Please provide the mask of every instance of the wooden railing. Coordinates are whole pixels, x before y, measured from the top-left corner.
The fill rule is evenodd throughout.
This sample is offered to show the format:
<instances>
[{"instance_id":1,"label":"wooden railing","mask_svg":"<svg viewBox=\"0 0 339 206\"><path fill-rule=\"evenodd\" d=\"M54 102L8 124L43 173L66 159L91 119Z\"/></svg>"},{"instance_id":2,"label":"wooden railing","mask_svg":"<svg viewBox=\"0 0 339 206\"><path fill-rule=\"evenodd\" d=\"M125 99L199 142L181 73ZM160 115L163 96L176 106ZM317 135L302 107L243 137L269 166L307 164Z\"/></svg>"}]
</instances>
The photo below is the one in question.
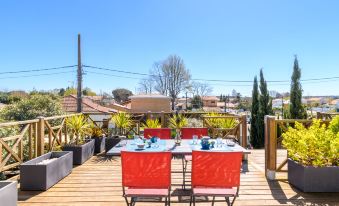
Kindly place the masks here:
<instances>
[{"instance_id":1,"label":"wooden railing","mask_svg":"<svg viewBox=\"0 0 339 206\"><path fill-rule=\"evenodd\" d=\"M288 127L294 127L296 121L297 122L302 123L305 127L309 127L312 123L312 120L296 119L288 119L278 120L273 116L265 116L265 174L268 179L275 179L276 172L285 172L288 170L283 170L283 168L287 163L287 157L282 161L278 163L277 160L277 149L283 149L282 144L282 134L288 130ZM331 121L327 119L322 121L327 124Z\"/></svg>"},{"instance_id":2,"label":"wooden railing","mask_svg":"<svg viewBox=\"0 0 339 206\"><path fill-rule=\"evenodd\" d=\"M328 120L330 120L334 117L338 115L339 115L339 113L329 113L317 112L317 117L316 115L317 119Z\"/></svg>"},{"instance_id":3,"label":"wooden railing","mask_svg":"<svg viewBox=\"0 0 339 206\"><path fill-rule=\"evenodd\" d=\"M0 123L0 128L11 129L17 133L4 137L0 137L0 172L14 168L18 166L23 162L31 159L50 151L55 150L57 146L62 146L70 141L70 137L68 134L66 122L68 118L82 114L72 114L49 117L42 117L32 120L14 122ZM87 121L92 123L101 128L97 121L95 121L86 113Z\"/></svg>"}]
</instances>

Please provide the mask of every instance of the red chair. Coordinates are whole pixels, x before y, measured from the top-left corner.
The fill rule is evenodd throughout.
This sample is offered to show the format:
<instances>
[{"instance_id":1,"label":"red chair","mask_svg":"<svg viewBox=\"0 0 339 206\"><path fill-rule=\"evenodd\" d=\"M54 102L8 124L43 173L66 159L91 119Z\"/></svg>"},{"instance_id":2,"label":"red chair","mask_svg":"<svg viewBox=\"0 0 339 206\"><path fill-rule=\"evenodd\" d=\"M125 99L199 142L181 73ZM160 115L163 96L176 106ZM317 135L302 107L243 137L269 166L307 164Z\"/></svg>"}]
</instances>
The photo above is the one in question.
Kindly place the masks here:
<instances>
[{"instance_id":1,"label":"red chair","mask_svg":"<svg viewBox=\"0 0 339 206\"><path fill-rule=\"evenodd\" d=\"M197 135L199 139L200 138L203 136L208 136L208 128L183 128L182 127L181 132L182 139L192 139L193 135ZM186 176L187 166L188 162L192 160L192 156L190 155L185 155L182 162L183 170L183 188L185 191L186 187L186 182L190 182L188 181L186 181Z\"/></svg>"},{"instance_id":2,"label":"red chair","mask_svg":"<svg viewBox=\"0 0 339 206\"><path fill-rule=\"evenodd\" d=\"M240 183L240 173L242 158L242 152L221 152L199 151L192 151L192 192L190 206L192 202L195 206L195 196L213 196L213 204L216 197L224 197L228 205L233 205L235 200L238 195ZM230 201L230 197L234 197L232 201Z\"/></svg>"},{"instance_id":3,"label":"red chair","mask_svg":"<svg viewBox=\"0 0 339 206\"><path fill-rule=\"evenodd\" d=\"M123 195L126 201L127 206L131 206L135 204L137 197L158 197L165 198L165 206L170 204L171 171L171 162L172 156L170 152L136 152L122 151L121 154L122 175L122 179ZM132 198L129 203L128 198Z\"/></svg>"},{"instance_id":4,"label":"red chair","mask_svg":"<svg viewBox=\"0 0 339 206\"><path fill-rule=\"evenodd\" d=\"M192 139L193 135L197 135L199 139L200 138L203 136L207 136L208 134L208 128L181 128L181 138L184 139Z\"/></svg>"},{"instance_id":5,"label":"red chair","mask_svg":"<svg viewBox=\"0 0 339 206\"><path fill-rule=\"evenodd\" d=\"M150 138L154 136L156 136L160 138L161 139L171 139L171 129L169 128L145 128L144 131L144 137L146 138Z\"/></svg>"}]
</instances>

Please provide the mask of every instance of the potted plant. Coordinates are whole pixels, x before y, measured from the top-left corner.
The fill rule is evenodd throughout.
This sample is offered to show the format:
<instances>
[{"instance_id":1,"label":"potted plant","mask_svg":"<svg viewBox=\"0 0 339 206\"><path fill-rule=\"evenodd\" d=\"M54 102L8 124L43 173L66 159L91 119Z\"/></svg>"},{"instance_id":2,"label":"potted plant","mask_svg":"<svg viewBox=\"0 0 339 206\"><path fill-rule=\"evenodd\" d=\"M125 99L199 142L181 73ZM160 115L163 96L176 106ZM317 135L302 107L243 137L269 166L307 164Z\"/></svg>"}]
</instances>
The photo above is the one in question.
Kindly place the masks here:
<instances>
[{"instance_id":1,"label":"potted plant","mask_svg":"<svg viewBox=\"0 0 339 206\"><path fill-rule=\"evenodd\" d=\"M73 157L72 152L50 152L26 162L20 165L20 186L21 190L42 190L44 191L48 189L65 177L71 173L73 166Z\"/></svg>"},{"instance_id":2,"label":"potted plant","mask_svg":"<svg viewBox=\"0 0 339 206\"><path fill-rule=\"evenodd\" d=\"M144 123L141 125L145 128L161 128L161 125L158 119L147 119L145 123Z\"/></svg>"},{"instance_id":3,"label":"potted plant","mask_svg":"<svg viewBox=\"0 0 339 206\"><path fill-rule=\"evenodd\" d=\"M304 127L301 123L295 122L295 128L289 127L288 131L283 134L283 146L287 149L289 158L288 161L288 177L289 183L304 192L339 192L339 132L339 116L330 122L329 127L321 123L321 120L313 120L312 125L308 128Z\"/></svg>"},{"instance_id":4,"label":"potted plant","mask_svg":"<svg viewBox=\"0 0 339 206\"><path fill-rule=\"evenodd\" d=\"M71 138L70 143L63 146L62 149L64 151L72 151L73 153L73 164L77 165L81 165L91 157L93 156L94 152L94 146L95 142L94 139L87 139L85 138L89 131L90 126L86 119L84 115L76 115L78 116L73 116L67 119L66 122L67 127L71 133Z\"/></svg>"},{"instance_id":5,"label":"potted plant","mask_svg":"<svg viewBox=\"0 0 339 206\"><path fill-rule=\"evenodd\" d=\"M17 204L18 197L17 186L17 182L15 181L0 181L0 201L1 205L12 206L16 206Z\"/></svg>"},{"instance_id":6,"label":"potted plant","mask_svg":"<svg viewBox=\"0 0 339 206\"><path fill-rule=\"evenodd\" d=\"M100 153L104 151L105 149L105 141L106 139L105 134L104 134L102 129L93 124L91 124L90 128L89 133L91 137L91 138L95 140L95 145L94 152L96 153Z\"/></svg>"},{"instance_id":7,"label":"potted plant","mask_svg":"<svg viewBox=\"0 0 339 206\"><path fill-rule=\"evenodd\" d=\"M123 112L119 112L121 113L117 113L112 116L111 121L114 124L115 128L115 134L110 137L106 138L105 145L105 149L107 153L112 147L113 147L118 144L121 140L122 139L126 138L127 132L126 130L132 126L132 119L130 114Z\"/></svg>"}]
</instances>

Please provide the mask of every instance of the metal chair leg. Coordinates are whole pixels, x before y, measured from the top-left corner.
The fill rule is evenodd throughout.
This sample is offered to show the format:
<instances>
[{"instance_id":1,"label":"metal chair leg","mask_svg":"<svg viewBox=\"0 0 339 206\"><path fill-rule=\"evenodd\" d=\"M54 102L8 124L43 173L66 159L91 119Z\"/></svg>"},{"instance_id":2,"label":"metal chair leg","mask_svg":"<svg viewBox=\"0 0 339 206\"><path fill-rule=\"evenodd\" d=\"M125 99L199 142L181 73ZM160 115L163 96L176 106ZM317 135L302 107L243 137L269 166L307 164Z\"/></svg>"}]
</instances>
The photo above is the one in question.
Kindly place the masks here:
<instances>
[{"instance_id":1,"label":"metal chair leg","mask_svg":"<svg viewBox=\"0 0 339 206\"><path fill-rule=\"evenodd\" d=\"M234 204L232 203L231 205L229 198L230 197L225 197L227 205L230 206Z\"/></svg>"},{"instance_id":2,"label":"metal chair leg","mask_svg":"<svg viewBox=\"0 0 339 206\"><path fill-rule=\"evenodd\" d=\"M215 196L213 196L212 202L212 206L214 206L215 200Z\"/></svg>"}]
</instances>

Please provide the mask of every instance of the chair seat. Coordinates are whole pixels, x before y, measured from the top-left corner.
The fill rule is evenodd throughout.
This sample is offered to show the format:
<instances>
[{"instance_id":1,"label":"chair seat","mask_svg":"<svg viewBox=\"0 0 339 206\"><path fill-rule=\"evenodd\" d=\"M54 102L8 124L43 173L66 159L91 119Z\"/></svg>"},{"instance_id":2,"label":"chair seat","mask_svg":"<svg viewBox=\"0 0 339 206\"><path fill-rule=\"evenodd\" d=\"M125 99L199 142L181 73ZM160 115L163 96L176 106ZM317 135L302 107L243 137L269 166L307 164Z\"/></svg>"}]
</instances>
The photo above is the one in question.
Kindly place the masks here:
<instances>
[{"instance_id":1,"label":"chair seat","mask_svg":"<svg viewBox=\"0 0 339 206\"><path fill-rule=\"evenodd\" d=\"M127 190L126 188L125 194L126 196L131 197L137 196L140 197L152 197L157 196L155 197L164 196L168 196L169 189L168 191L168 189L148 188L128 188Z\"/></svg>"},{"instance_id":2,"label":"chair seat","mask_svg":"<svg viewBox=\"0 0 339 206\"><path fill-rule=\"evenodd\" d=\"M228 196L236 196L237 194L237 189L233 188L214 188L196 187L198 188L193 188L193 195L198 196L223 196L221 197Z\"/></svg>"},{"instance_id":3,"label":"chair seat","mask_svg":"<svg viewBox=\"0 0 339 206\"><path fill-rule=\"evenodd\" d=\"M192 161L192 155L185 155L184 157L185 161Z\"/></svg>"}]
</instances>

